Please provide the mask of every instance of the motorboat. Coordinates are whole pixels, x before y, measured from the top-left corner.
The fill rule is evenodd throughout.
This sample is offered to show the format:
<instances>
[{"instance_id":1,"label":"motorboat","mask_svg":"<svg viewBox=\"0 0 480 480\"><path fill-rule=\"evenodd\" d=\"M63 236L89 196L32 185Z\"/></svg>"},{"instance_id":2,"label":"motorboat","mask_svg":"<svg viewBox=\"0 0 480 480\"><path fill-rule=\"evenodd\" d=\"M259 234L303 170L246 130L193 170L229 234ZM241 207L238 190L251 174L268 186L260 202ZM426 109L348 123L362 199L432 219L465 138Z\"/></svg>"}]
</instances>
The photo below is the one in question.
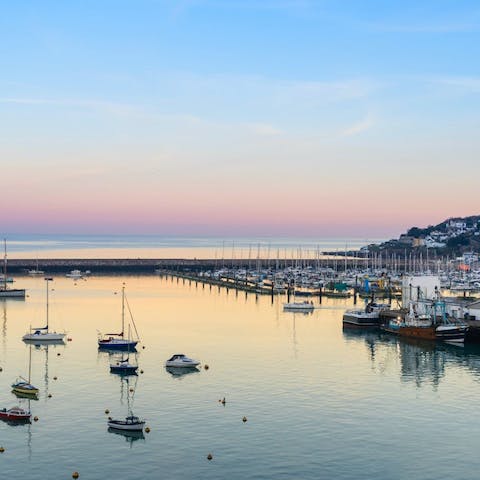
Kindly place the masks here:
<instances>
[{"instance_id":1,"label":"motorboat","mask_svg":"<svg viewBox=\"0 0 480 480\"><path fill-rule=\"evenodd\" d=\"M80 270L76 269L74 270L72 270L68 273L64 275L68 278L79 279L83 278L84 275Z\"/></svg>"},{"instance_id":2,"label":"motorboat","mask_svg":"<svg viewBox=\"0 0 480 480\"><path fill-rule=\"evenodd\" d=\"M53 278L48 277L45 278L46 286L46 326L44 327L31 329L29 333L25 334L22 338L23 341L29 342L33 342L36 344L40 344L44 342L57 342L62 341L66 335L66 333L61 333L53 332L49 331L49 283Z\"/></svg>"},{"instance_id":3,"label":"motorboat","mask_svg":"<svg viewBox=\"0 0 480 480\"><path fill-rule=\"evenodd\" d=\"M165 365L166 367L185 368L194 368L196 367L201 363L198 361L190 358L183 354L174 354L171 358L166 361Z\"/></svg>"},{"instance_id":4,"label":"motorboat","mask_svg":"<svg viewBox=\"0 0 480 480\"><path fill-rule=\"evenodd\" d=\"M122 359L117 362L114 364L110 364L110 372L125 375L136 375L137 373L138 365L134 365L129 363L129 359L127 357L126 359Z\"/></svg>"},{"instance_id":5,"label":"motorboat","mask_svg":"<svg viewBox=\"0 0 480 480\"><path fill-rule=\"evenodd\" d=\"M145 424L145 420L141 420L138 416L131 415L122 420L116 420L112 419L107 422L109 428L118 430L129 431L143 431L143 429Z\"/></svg>"},{"instance_id":6,"label":"motorboat","mask_svg":"<svg viewBox=\"0 0 480 480\"><path fill-rule=\"evenodd\" d=\"M29 422L31 418L31 412L22 408L18 406L16 406L9 409L4 408L0 410L0 419L5 420L11 422Z\"/></svg>"},{"instance_id":7,"label":"motorboat","mask_svg":"<svg viewBox=\"0 0 480 480\"><path fill-rule=\"evenodd\" d=\"M315 307L312 301L304 301L302 302L295 302L285 303L284 302L283 307L285 311L302 311L304 312L309 311L313 311Z\"/></svg>"},{"instance_id":8,"label":"motorboat","mask_svg":"<svg viewBox=\"0 0 480 480\"><path fill-rule=\"evenodd\" d=\"M380 327L381 323L381 319L380 315L383 310L389 308L389 305L385 304L379 304L372 302L368 302L364 309L354 309L346 311L343 316L343 327L348 328L373 328Z\"/></svg>"}]
</instances>

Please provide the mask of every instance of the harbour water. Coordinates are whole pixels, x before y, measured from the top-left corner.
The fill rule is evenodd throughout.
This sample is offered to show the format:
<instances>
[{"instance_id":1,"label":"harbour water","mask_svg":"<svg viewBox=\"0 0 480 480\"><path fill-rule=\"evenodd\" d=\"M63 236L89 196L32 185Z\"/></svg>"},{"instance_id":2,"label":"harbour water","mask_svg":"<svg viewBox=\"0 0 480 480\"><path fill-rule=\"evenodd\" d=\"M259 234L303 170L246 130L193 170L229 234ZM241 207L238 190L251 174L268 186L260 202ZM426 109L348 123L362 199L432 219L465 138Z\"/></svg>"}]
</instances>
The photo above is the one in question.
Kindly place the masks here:
<instances>
[{"instance_id":1,"label":"harbour water","mask_svg":"<svg viewBox=\"0 0 480 480\"><path fill-rule=\"evenodd\" d=\"M32 347L32 381L40 390L40 399L29 403L39 422L16 426L0 421L0 445L6 449L0 456L1 478L66 479L76 470L82 479L118 478L247 479L439 479L477 479L479 468L480 421L475 409L480 402L480 348L408 343L386 334L342 332L342 313L353 305L349 299L324 299L310 315L282 311L283 296L260 296L159 276L95 276L76 281L57 275L51 283L51 327L66 331L72 340L62 345ZM17 277L16 286L27 289L27 299L0 301L0 408L29 404L13 396L10 386L18 375L27 375L29 348L20 339L30 326L42 326L45 318L45 283L42 277ZM97 331L115 332L120 330L121 308L120 290L124 282L129 303L142 339L136 357L143 374L127 379L110 373L108 365L118 357L97 350ZM107 431L105 409L115 418L124 418L130 405L136 415L146 418L150 432L140 437L128 437ZM203 362L198 372L177 376L166 371L162 364L174 353L184 353Z\"/></svg>"}]
</instances>

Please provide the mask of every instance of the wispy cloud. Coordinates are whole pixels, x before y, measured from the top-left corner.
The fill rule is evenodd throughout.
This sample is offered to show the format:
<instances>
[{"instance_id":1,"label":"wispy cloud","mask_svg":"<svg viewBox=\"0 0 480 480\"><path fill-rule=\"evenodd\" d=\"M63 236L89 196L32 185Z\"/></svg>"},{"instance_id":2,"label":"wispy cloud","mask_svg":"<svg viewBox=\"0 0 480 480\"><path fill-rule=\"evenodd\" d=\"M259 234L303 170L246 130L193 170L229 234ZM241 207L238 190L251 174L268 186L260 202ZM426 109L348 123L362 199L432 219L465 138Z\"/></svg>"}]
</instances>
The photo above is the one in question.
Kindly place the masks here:
<instances>
[{"instance_id":1,"label":"wispy cloud","mask_svg":"<svg viewBox=\"0 0 480 480\"><path fill-rule=\"evenodd\" d=\"M370 129L374 126L374 121L371 115L369 113L366 117L350 126L345 129L340 133L339 137L347 137L359 134L364 132Z\"/></svg>"},{"instance_id":2,"label":"wispy cloud","mask_svg":"<svg viewBox=\"0 0 480 480\"><path fill-rule=\"evenodd\" d=\"M42 98L14 97L4 97L0 99L0 104L13 104L31 106L43 106L66 107L70 107L94 110L100 111L118 116L127 116L138 115L142 113L142 109L137 106L107 101L95 100L56 99Z\"/></svg>"},{"instance_id":3,"label":"wispy cloud","mask_svg":"<svg viewBox=\"0 0 480 480\"><path fill-rule=\"evenodd\" d=\"M426 80L428 83L432 83L449 87L459 90L472 93L480 93L480 77L456 76L437 76L435 77L427 77Z\"/></svg>"},{"instance_id":4,"label":"wispy cloud","mask_svg":"<svg viewBox=\"0 0 480 480\"><path fill-rule=\"evenodd\" d=\"M381 32L404 33L436 33L440 34L447 33L472 32L480 30L480 22L467 22L449 23L450 22L442 23L443 22L435 23L407 23L403 24L387 23L370 23L367 25L370 29Z\"/></svg>"},{"instance_id":5,"label":"wispy cloud","mask_svg":"<svg viewBox=\"0 0 480 480\"><path fill-rule=\"evenodd\" d=\"M251 124L247 124L247 127L255 134L259 136L277 136L283 134L283 131L277 128L270 124L260 123L253 123Z\"/></svg>"}]
</instances>

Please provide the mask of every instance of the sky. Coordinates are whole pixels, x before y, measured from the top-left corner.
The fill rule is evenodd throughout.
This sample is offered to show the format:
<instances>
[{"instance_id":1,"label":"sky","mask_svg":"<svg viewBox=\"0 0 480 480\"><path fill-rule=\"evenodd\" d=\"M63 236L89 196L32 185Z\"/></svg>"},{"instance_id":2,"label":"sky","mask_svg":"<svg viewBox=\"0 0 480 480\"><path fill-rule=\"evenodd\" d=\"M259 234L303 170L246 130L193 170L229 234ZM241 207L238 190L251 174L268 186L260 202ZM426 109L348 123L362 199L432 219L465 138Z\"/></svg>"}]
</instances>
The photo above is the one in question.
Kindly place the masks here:
<instances>
[{"instance_id":1,"label":"sky","mask_svg":"<svg viewBox=\"0 0 480 480\"><path fill-rule=\"evenodd\" d=\"M405 0L398 2L371 0L78 0L0 2L0 136L1 188L0 231L24 233L321 236L392 237L411 227L438 223L449 217L480 214L479 175L480 134L480 3L470 0Z\"/></svg>"}]
</instances>

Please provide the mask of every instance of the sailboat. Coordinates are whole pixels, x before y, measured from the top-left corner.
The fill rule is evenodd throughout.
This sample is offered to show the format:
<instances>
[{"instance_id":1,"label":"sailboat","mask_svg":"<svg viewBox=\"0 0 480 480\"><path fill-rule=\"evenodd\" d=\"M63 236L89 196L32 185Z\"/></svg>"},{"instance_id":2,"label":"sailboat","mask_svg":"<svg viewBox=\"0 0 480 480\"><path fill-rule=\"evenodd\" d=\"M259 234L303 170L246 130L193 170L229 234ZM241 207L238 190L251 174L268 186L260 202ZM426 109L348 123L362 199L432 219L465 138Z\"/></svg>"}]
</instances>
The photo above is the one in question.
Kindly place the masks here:
<instances>
[{"instance_id":1,"label":"sailboat","mask_svg":"<svg viewBox=\"0 0 480 480\"><path fill-rule=\"evenodd\" d=\"M100 338L98 341L98 346L100 349L113 350L123 350L134 351L137 344L138 340L129 339L124 339L125 314L125 287L123 284L122 289L122 313L121 317L122 327L121 333L111 333L105 334L104 338ZM130 311L131 320L134 324L133 318ZM134 326L136 331L135 323Z\"/></svg>"},{"instance_id":2,"label":"sailboat","mask_svg":"<svg viewBox=\"0 0 480 480\"><path fill-rule=\"evenodd\" d=\"M30 329L30 332L24 335L22 338L25 341L34 341L35 343L50 342L56 342L63 341L66 334L65 333L49 332L49 282L53 280L50 276L45 278L46 286L46 326L44 327Z\"/></svg>"},{"instance_id":3,"label":"sailboat","mask_svg":"<svg viewBox=\"0 0 480 480\"><path fill-rule=\"evenodd\" d=\"M22 377L18 377L15 382L11 385L12 387L12 392L18 396L24 396L28 398L38 397L39 389L30 383L31 381L31 344L29 350L29 362L28 381Z\"/></svg>"},{"instance_id":4,"label":"sailboat","mask_svg":"<svg viewBox=\"0 0 480 480\"><path fill-rule=\"evenodd\" d=\"M119 361L114 364L110 364L110 372L119 374L124 375L136 375L137 373L138 365L131 364L129 361L129 355L130 351L128 350L126 358L122 357ZM130 324L128 330L128 339L130 342Z\"/></svg>"},{"instance_id":5,"label":"sailboat","mask_svg":"<svg viewBox=\"0 0 480 480\"><path fill-rule=\"evenodd\" d=\"M25 289L13 289L7 288L7 283L8 279L7 274L7 254L6 239L4 239L4 266L3 279L3 283L0 287L0 298L25 298Z\"/></svg>"},{"instance_id":6,"label":"sailboat","mask_svg":"<svg viewBox=\"0 0 480 480\"><path fill-rule=\"evenodd\" d=\"M29 275L32 276L37 276L44 275L44 271L40 270L39 271L39 266L38 259L37 257L36 264L36 268L34 269L30 269L28 272Z\"/></svg>"},{"instance_id":7,"label":"sailboat","mask_svg":"<svg viewBox=\"0 0 480 480\"><path fill-rule=\"evenodd\" d=\"M117 420L109 418L107 422L109 432L110 431L119 430L123 431L134 432L142 432L145 424L145 420L138 417L134 415L130 403L130 390L132 390L132 402L133 400L133 396L135 393L135 388L129 390L129 380L126 376L125 381L127 388L127 394L128 416L123 420ZM122 394L123 392L123 380L122 381Z\"/></svg>"}]
</instances>

